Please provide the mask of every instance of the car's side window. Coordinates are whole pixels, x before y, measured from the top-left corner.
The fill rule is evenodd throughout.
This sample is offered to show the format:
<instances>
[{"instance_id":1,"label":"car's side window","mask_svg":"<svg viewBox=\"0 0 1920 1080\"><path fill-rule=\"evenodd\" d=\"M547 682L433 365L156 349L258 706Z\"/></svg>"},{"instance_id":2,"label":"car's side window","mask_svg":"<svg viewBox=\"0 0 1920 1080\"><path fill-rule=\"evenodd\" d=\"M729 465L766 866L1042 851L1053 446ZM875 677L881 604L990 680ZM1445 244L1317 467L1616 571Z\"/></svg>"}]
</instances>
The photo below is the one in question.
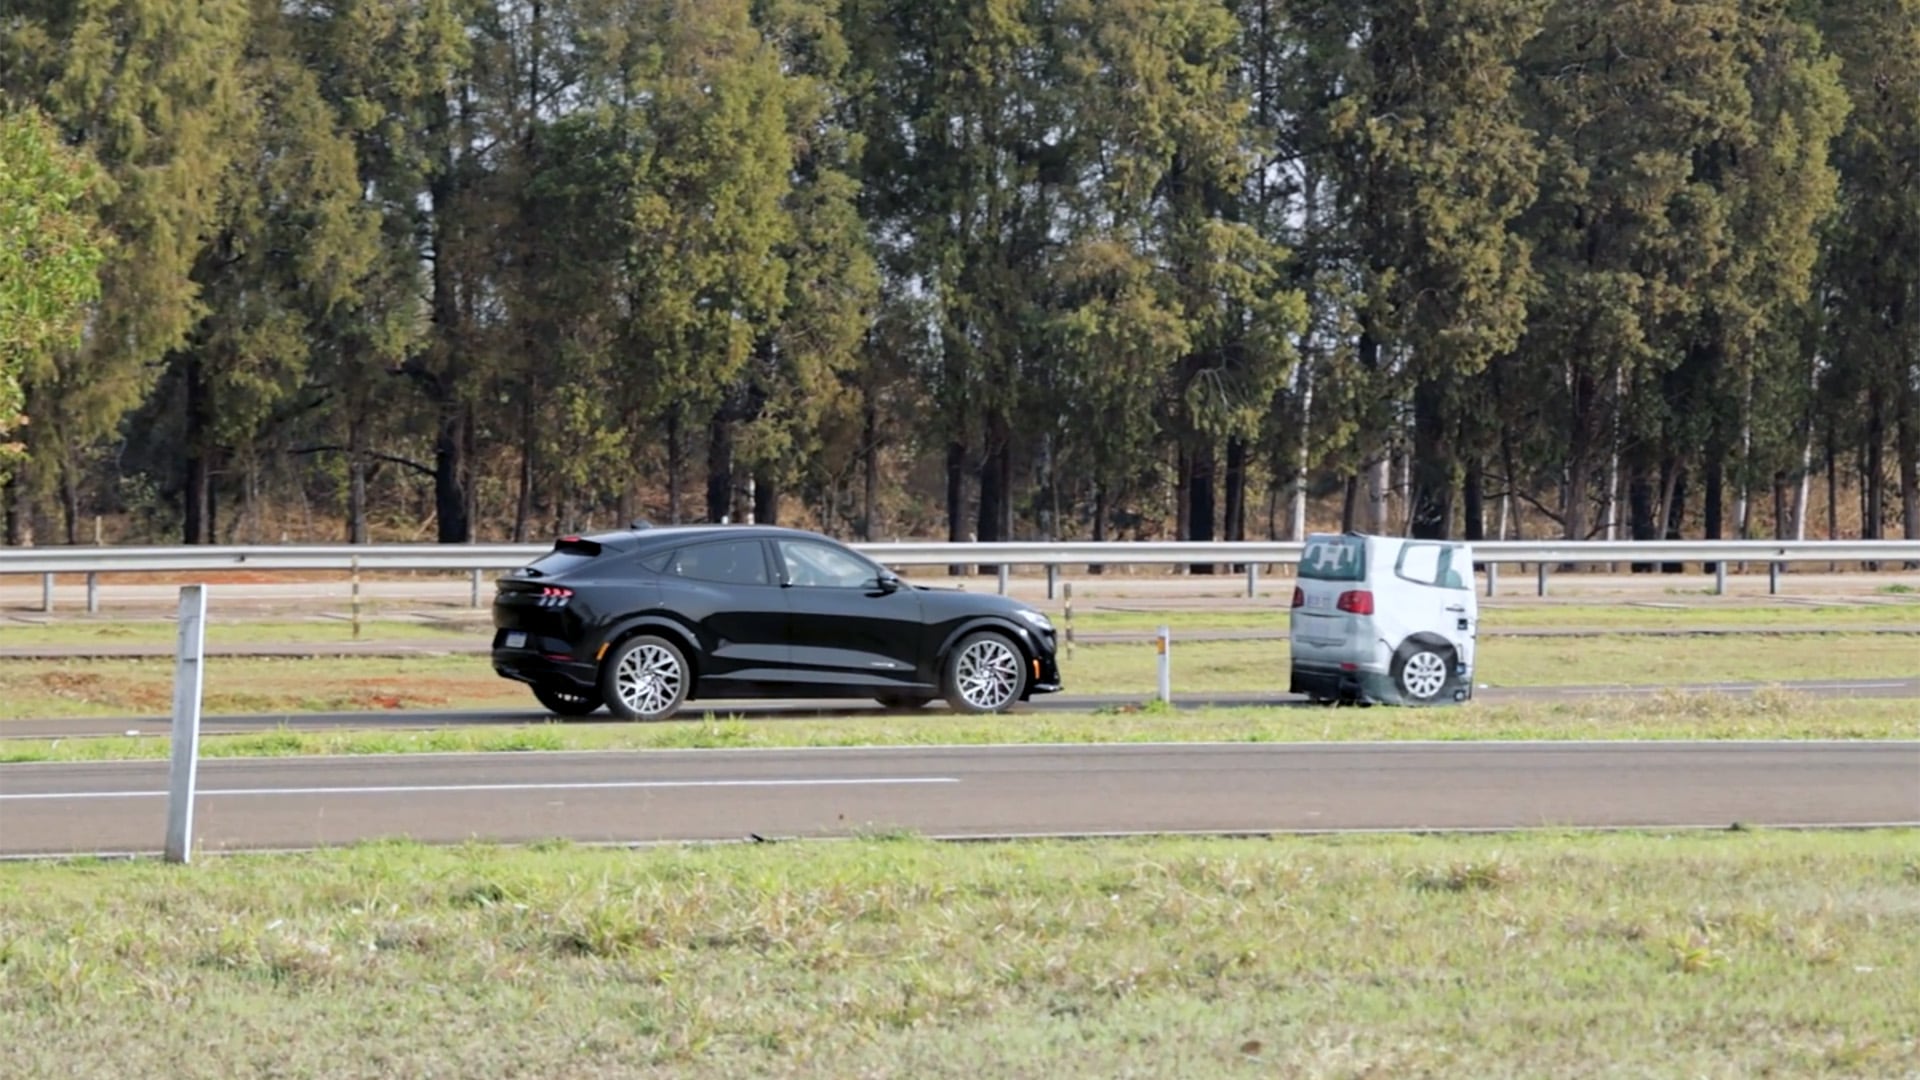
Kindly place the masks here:
<instances>
[{"instance_id":1,"label":"car's side window","mask_svg":"<svg viewBox=\"0 0 1920 1080\"><path fill-rule=\"evenodd\" d=\"M678 549L669 556L664 572L668 575L716 583L766 585L770 582L762 544L756 539L739 540L697 544Z\"/></svg>"},{"instance_id":2,"label":"car's side window","mask_svg":"<svg viewBox=\"0 0 1920 1080\"><path fill-rule=\"evenodd\" d=\"M1404 579L1424 586L1466 590L1471 587L1466 580L1472 568L1455 565L1460 549L1453 545L1433 543L1406 543L1402 548L1396 567L1396 574Z\"/></svg>"},{"instance_id":3,"label":"car's side window","mask_svg":"<svg viewBox=\"0 0 1920 1080\"><path fill-rule=\"evenodd\" d=\"M779 546L789 583L800 587L865 588L878 578L875 569L863 561L835 547L814 542L780 541Z\"/></svg>"}]
</instances>

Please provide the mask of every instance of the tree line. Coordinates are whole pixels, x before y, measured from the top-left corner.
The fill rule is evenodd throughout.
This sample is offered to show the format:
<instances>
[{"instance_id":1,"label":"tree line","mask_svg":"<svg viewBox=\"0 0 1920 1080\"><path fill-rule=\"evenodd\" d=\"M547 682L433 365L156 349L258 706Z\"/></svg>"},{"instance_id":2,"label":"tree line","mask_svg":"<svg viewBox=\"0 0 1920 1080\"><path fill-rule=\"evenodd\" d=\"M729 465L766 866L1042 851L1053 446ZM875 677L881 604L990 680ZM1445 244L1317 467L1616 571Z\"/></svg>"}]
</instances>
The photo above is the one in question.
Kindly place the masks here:
<instances>
[{"instance_id":1,"label":"tree line","mask_svg":"<svg viewBox=\"0 0 1920 1080\"><path fill-rule=\"evenodd\" d=\"M1 257L54 271L52 292L1 285L1 424L8 542L87 542L101 514L128 536L204 542L314 536L517 540L629 520L799 520L855 537L1295 537L1312 522L1428 536L1920 535L1920 0L10 0L0 19Z\"/></svg>"}]
</instances>

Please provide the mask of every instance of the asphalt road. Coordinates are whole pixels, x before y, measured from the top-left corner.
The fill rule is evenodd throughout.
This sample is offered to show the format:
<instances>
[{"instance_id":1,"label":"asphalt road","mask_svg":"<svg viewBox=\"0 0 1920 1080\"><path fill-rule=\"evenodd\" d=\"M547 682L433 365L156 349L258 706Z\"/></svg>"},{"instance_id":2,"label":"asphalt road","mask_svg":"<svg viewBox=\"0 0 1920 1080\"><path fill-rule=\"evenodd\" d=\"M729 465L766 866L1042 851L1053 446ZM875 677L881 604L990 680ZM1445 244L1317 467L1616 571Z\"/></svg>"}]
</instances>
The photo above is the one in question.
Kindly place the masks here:
<instances>
[{"instance_id":1,"label":"asphalt road","mask_svg":"<svg viewBox=\"0 0 1920 1080\"><path fill-rule=\"evenodd\" d=\"M909 830L942 838L1129 833L1584 827L1826 826L1920 824L1920 742L1773 743L1388 744L1076 746L450 755L281 759L219 759L202 762L194 832L200 850L304 848L398 835L426 841L573 839L592 843L827 837L873 830ZM166 762L0 766L0 855L157 851L164 833Z\"/></svg>"},{"instance_id":2,"label":"asphalt road","mask_svg":"<svg viewBox=\"0 0 1920 1080\"><path fill-rule=\"evenodd\" d=\"M419 729L537 724L556 719L538 708L470 711L438 710L208 716L201 721L204 734L232 734L270 730ZM1682 693L1750 694L1766 689L1832 696L1886 698L1920 698L1920 678L1768 683L1736 682L1643 686L1490 687L1476 690L1476 700L1486 703L1556 701ZM871 700L824 700L696 701L686 706L682 719L712 715L767 720L878 715L885 711ZM171 729L167 716L0 720L0 738L73 738L118 735L162 735ZM1181 709L1314 707L1303 697L1281 693L1261 694L1176 694L1173 703ZM1023 712L1083 712L1140 705L1148 695L1061 694L1037 697L1019 708ZM623 723L604 714L566 721L573 725ZM936 715L943 706L935 704L925 710Z\"/></svg>"}]
</instances>

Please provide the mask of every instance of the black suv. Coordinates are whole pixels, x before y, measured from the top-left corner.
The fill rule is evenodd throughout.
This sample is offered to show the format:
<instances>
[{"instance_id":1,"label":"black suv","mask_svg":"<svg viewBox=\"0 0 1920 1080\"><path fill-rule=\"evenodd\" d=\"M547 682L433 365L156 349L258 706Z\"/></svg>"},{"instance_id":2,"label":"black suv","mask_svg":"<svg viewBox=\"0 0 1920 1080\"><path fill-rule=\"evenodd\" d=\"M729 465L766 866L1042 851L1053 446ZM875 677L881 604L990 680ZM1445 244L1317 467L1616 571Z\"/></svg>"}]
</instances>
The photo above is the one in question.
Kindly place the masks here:
<instances>
[{"instance_id":1,"label":"black suv","mask_svg":"<svg viewBox=\"0 0 1920 1080\"><path fill-rule=\"evenodd\" d=\"M999 712L1034 694L1060 690L1055 630L1043 612L1009 597L912 586L856 551L818 534L776 527L727 525L648 528L638 524L630 530L558 539L549 555L500 579L493 607L493 664L498 675L529 684L540 703L558 715L585 716L604 706L627 719L656 720L672 716L687 699L871 697L892 708L919 708L939 696L963 713Z\"/></svg>"}]
</instances>

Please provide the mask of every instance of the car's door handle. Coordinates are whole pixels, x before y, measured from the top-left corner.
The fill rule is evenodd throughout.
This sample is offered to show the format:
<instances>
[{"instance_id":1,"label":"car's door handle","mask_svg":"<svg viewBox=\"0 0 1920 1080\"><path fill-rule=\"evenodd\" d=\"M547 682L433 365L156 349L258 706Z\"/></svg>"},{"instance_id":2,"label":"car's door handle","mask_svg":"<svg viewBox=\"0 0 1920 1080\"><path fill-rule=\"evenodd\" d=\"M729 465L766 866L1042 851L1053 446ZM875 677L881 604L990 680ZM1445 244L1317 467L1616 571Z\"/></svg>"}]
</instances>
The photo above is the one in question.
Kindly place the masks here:
<instances>
[{"instance_id":1,"label":"car's door handle","mask_svg":"<svg viewBox=\"0 0 1920 1080\"><path fill-rule=\"evenodd\" d=\"M1465 605L1449 605L1446 610L1450 612L1465 612L1466 610Z\"/></svg>"}]
</instances>

